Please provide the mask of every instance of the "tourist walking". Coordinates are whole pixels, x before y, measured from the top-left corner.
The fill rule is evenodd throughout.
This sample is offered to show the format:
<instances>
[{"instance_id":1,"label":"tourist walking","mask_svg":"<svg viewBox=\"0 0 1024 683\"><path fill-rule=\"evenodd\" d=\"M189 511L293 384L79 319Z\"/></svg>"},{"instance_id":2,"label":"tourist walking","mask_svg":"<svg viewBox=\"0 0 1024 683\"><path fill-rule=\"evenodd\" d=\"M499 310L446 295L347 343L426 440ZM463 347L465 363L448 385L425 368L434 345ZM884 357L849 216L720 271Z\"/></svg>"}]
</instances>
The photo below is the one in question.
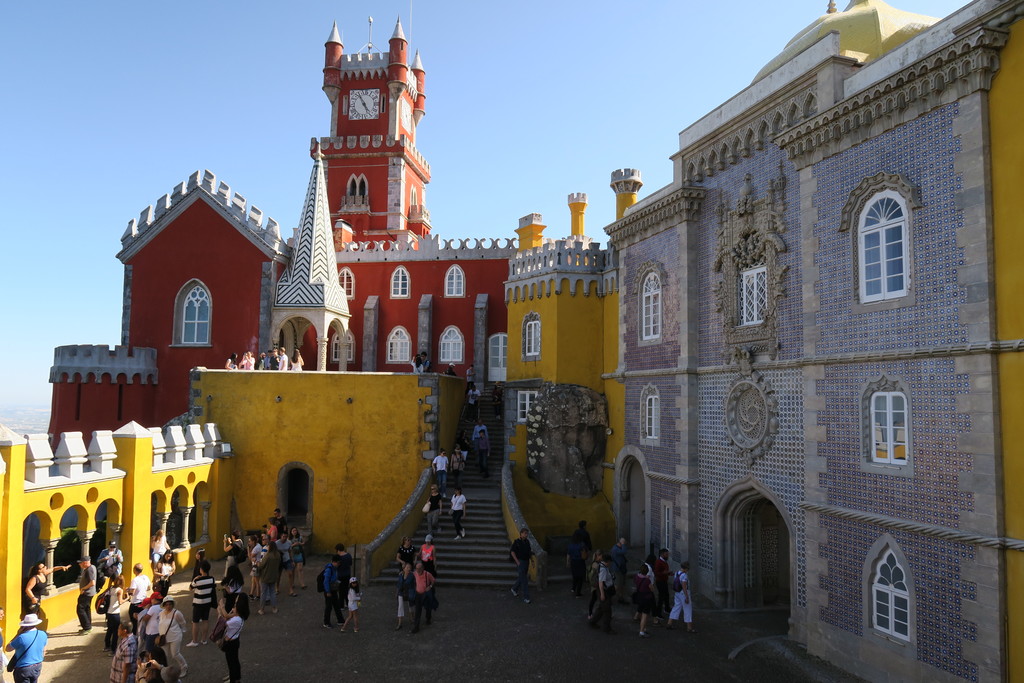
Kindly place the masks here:
<instances>
[{"instance_id":1,"label":"tourist walking","mask_svg":"<svg viewBox=\"0 0 1024 683\"><path fill-rule=\"evenodd\" d=\"M352 555L348 553L344 544L339 543L334 547L339 558L338 573L338 577L341 582L341 591L339 594L339 600L344 604L344 593L348 584L349 579L352 577L353 565L354 564Z\"/></svg>"},{"instance_id":2,"label":"tourist walking","mask_svg":"<svg viewBox=\"0 0 1024 683\"><path fill-rule=\"evenodd\" d=\"M695 632L692 614L692 601L688 575L689 563L684 561L680 566L680 570L676 572L673 583L675 594L674 604L668 620L668 629L674 629L674 623L681 618L686 626L686 632Z\"/></svg>"},{"instance_id":3,"label":"tourist walking","mask_svg":"<svg viewBox=\"0 0 1024 683\"><path fill-rule=\"evenodd\" d=\"M432 466L439 491L442 498L446 498L447 469L449 464L448 457L445 450L441 449L437 456L433 459Z\"/></svg>"},{"instance_id":4,"label":"tourist walking","mask_svg":"<svg viewBox=\"0 0 1024 683\"><path fill-rule=\"evenodd\" d=\"M129 605L128 612L129 620L136 628L135 632L137 633L138 619L138 614L143 610L142 603L148 597L152 587L152 582L145 573L142 563L136 563L133 568L133 572L134 576L128 588L129 600Z\"/></svg>"},{"instance_id":5,"label":"tourist walking","mask_svg":"<svg viewBox=\"0 0 1024 683\"><path fill-rule=\"evenodd\" d=\"M281 570L277 581L276 590L280 594L282 579L287 575L289 586L289 595L292 597L298 597L294 590L294 565L291 558L291 543L287 531L280 535L275 544L281 556Z\"/></svg>"},{"instance_id":6,"label":"tourist walking","mask_svg":"<svg viewBox=\"0 0 1024 683\"><path fill-rule=\"evenodd\" d=\"M182 653L182 642L187 628L187 623L183 614L175 606L175 599L171 596L165 596L161 603L161 610L158 616L159 632L157 639L157 644L164 649L167 655L168 662L176 662L180 668L180 676L186 676L188 671L188 663Z\"/></svg>"},{"instance_id":7,"label":"tourist walking","mask_svg":"<svg viewBox=\"0 0 1024 683\"><path fill-rule=\"evenodd\" d=\"M151 562L154 570L156 570L158 564L170 548L166 539L165 533L163 529L158 529L151 540Z\"/></svg>"},{"instance_id":8,"label":"tourist walking","mask_svg":"<svg viewBox=\"0 0 1024 683\"><path fill-rule=\"evenodd\" d=\"M223 599L218 605L218 613L226 622L222 647L228 668L228 676L226 680L230 683L241 683L241 668L239 655L240 645L240 635L245 621L249 614L249 603L243 600L237 601L233 607L229 609Z\"/></svg>"},{"instance_id":9,"label":"tourist walking","mask_svg":"<svg viewBox=\"0 0 1024 683\"><path fill-rule=\"evenodd\" d=\"M112 660L110 678L110 683L128 683L135 680L138 649L138 640L135 634L135 624L130 621L120 623L117 635L119 639Z\"/></svg>"},{"instance_id":10,"label":"tourist walking","mask_svg":"<svg viewBox=\"0 0 1024 683\"><path fill-rule=\"evenodd\" d=\"M416 565L414 572L415 590L414 606L415 606L413 626L410 634L415 634L419 631L422 611L426 611L425 625L431 625L433 606L433 590L435 578L431 573L425 570L424 562L420 561Z\"/></svg>"},{"instance_id":11,"label":"tourist walking","mask_svg":"<svg viewBox=\"0 0 1024 683\"><path fill-rule=\"evenodd\" d=\"M304 544L304 540L296 526L291 528L289 534L291 560L293 564L293 583L298 582L302 590L307 588L303 572L305 561Z\"/></svg>"},{"instance_id":12,"label":"tourist walking","mask_svg":"<svg viewBox=\"0 0 1024 683\"><path fill-rule=\"evenodd\" d=\"M432 484L427 504L427 531L429 535L440 531L440 519L443 509L443 500L436 484Z\"/></svg>"},{"instance_id":13,"label":"tourist walking","mask_svg":"<svg viewBox=\"0 0 1024 683\"><path fill-rule=\"evenodd\" d=\"M424 542L419 549L418 558L423 565L425 570L435 578L437 577L436 554L436 549L433 543L433 535L427 534Z\"/></svg>"},{"instance_id":14,"label":"tourist walking","mask_svg":"<svg viewBox=\"0 0 1024 683\"><path fill-rule=\"evenodd\" d=\"M417 552L412 543L411 537L403 536L400 546L396 553L396 560L399 564L400 572L405 564L409 564L411 569L415 562Z\"/></svg>"},{"instance_id":15,"label":"tourist walking","mask_svg":"<svg viewBox=\"0 0 1024 683\"><path fill-rule=\"evenodd\" d=\"M231 611L234 607L236 601L242 593L245 587L245 580L238 566L232 566L227 569L227 574L221 582L221 586L227 610Z\"/></svg>"},{"instance_id":16,"label":"tourist walking","mask_svg":"<svg viewBox=\"0 0 1024 683\"><path fill-rule=\"evenodd\" d=\"M659 623L659 619L663 614L667 615L670 611L672 607L672 603L669 597L668 582L671 571L669 563L669 551L665 548L661 548L653 568L654 582L658 596L658 602L654 620L655 625Z\"/></svg>"},{"instance_id":17,"label":"tourist walking","mask_svg":"<svg viewBox=\"0 0 1024 683\"><path fill-rule=\"evenodd\" d=\"M247 543L248 547L248 555L250 563L250 584L249 596L251 600L258 600L261 590L259 579L259 563L262 558L264 550L264 546L260 542L260 538L254 534L249 536Z\"/></svg>"},{"instance_id":18,"label":"tourist walking","mask_svg":"<svg viewBox=\"0 0 1024 683\"><path fill-rule=\"evenodd\" d=\"M516 565L517 575L516 581L510 590L514 596L518 596L522 593L523 602L527 604L531 602L529 595L529 569L532 561L533 553L529 538L529 528L523 527L520 531L520 536L513 543L509 554Z\"/></svg>"},{"instance_id":19,"label":"tourist walking","mask_svg":"<svg viewBox=\"0 0 1024 683\"><path fill-rule=\"evenodd\" d=\"M588 557L588 552L579 529L577 529L574 533L567 547L566 563L571 573L572 581L571 592L577 597L582 597L582 587L585 579L586 571L586 561Z\"/></svg>"},{"instance_id":20,"label":"tourist walking","mask_svg":"<svg viewBox=\"0 0 1024 683\"><path fill-rule=\"evenodd\" d=\"M276 586L281 570L281 554L274 542L269 542L261 558L258 569L261 587L260 607L256 614L265 615L265 608L269 605L274 613L278 613L277 602L277 590Z\"/></svg>"},{"instance_id":21,"label":"tourist walking","mask_svg":"<svg viewBox=\"0 0 1024 683\"><path fill-rule=\"evenodd\" d=\"M397 583L397 594L398 602L396 631L402 629L402 620L414 606L416 593L416 581L413 572L413 563L402 563L400 572Z\"/></svg>"},{"instance_id":22,"label":"tourist walking","mask_svg":"<svg viewBox=\"0 0 1024 683\"><path fill-rule=\"evenodd\" d=\"M610 554L610 560L615 573L615 583L619 604L628 604L626 599L624 590L627 571L626 538L620 538L616 544L612 547Z\"/></svg>"},{"instance_id":23,"label":"tourist walking","mask_svg":"<svg viewBox=\"0 0 1024 683\"><path fill-rule=\"evenodd\" d=\"M211 610L215 601L216 581L210 574L211 568L210 562L204 559L198 563L199 574L192 581L190 587L193 592L192 609L192 639L185 647L196 647L207 644L207 639L209 631L209 619Z\"/></svg>"},{"instance_id":24,"label":"tourist walking","mask_svg":"<svg viewBox=\"0 0 1024 683\"><path fill-rule=\"evenodd\" d=\"M603 562L603 553L600 549L594 551L594 557L588 572L588 577L591 588L591 597L589 602L587 614L589 618L593 616L594 611L594 607L598 600L600 595L598 586L600 574L600 569Z\"/></svg>"},{"instance_id":25,"label":"tourist walking","mask_svg":"<svg viewBox=\"0 0 1024 683\"><path fill-rule=\"evenodd\" d=\"M477 452L478 466L480 474L485 478L489 478L488 463L490 446L489 435L486 425L483 424L482 418L478 417L472 433L473 444Z\"/></svg>"},{"instance_id":26,"label":"tourist walking","mask_svg":"<svg viewBox=\"0 0 1024 683\"><path fill-rule=\"evenodd\" d=\"M80 625L79 635L86 635L92 632L92 600L96 593L96 581L97 575L96 568L92 565L89 556L85 555L78 561L81 571L79 579L79 593L76 610Z\"/></svg>"},{"instance_id":27,"label":"tourist walking","mask_svg":"<svg viewBox=\"0 0 1024 683\"><path fill-rule=\"evenodd\" d=\"M13 660L8 666L13 673L15 683L36 683L40 678L45 651L48 640L48 633L37 628L42 622L37 614L29 613L19 624L18 634L6 645L5 652L14 652Z\"/></svg>"},{"instance_id":28,"label":"tourist walking","mask_svg":"<svg viewBox=\"0 0 1024 683\"><path fill-rule=\"evenodd\" d=\"M502 417L503 401L503 386L501 382L497 382L494 386L492 392L492 401L494 413L494 417L499 419Z\"/></svg>"},{"instance_id":29,"label":"tourist walking","mask_svg":"<svg viewBox=\"0 0 1024 683\"><path fill-rule=\"evenodd\" d=\"M347 602L348 614L340 630L341 632L345 632L350 621L353 625L353 631L357 633L359 629L359 624L358 613L360 606L361 598L361 594L357 577L351 577L349 583L347 597Z\"/></svg>"},{"instance_id":30,"label":"tourist walking","mask_svg":"<svg viewBox=\"0 0 1024 683\"><path fill-rule=\"evenodd\" d=\"M334 555L324 569L322 573L322 584L317 588L323 592L325 603L323 621L323 628L333 628L331 621L331 614L333 610L339 625L343 623L341 600L341 593L345 586L340 582L339 567L341 560L340 555Z\"/></svg>"},{"instance_id":31,"label":"tourist walking","mask_svg":"<svg viewBox=\"0 0 1024 683\"><path fill-rule=\"evenodd\" d=\"M450 458L450 464L449 468L453 477L455 488L460 489L462 486L462 478L466 460L465 459L466 455L457 442L453 447Z\"/></svg>"},{"instance_id":32,"label":"tourist walking","mask_svg":"<svg viewBox=\"0 0 1024 683\"><path fill-rule=\"evenodd\" d=\"M121 620L121 607L124 597L124 577L119 574L112 581L106 590L108 598L107 610L105 616L106 628L103 651L113 653L116 647Z\"/></svg>"},{"instance_id":33,"label":"tourist walking","mask_svg":"<svg viewBox=\"0 0 1024 683\"><path fill-rule=\"evenodd\" d=\"M233 531L224 535L224 551L226 552L225 565L225 577L229 567L242 565L247 558L247 553L243 545L239 531Z\"/></svg>"},{"instance_id":34,"label":"tourist walking","mask_svg":"<svg viewBox=\"0 0 1024 683\"><path fill-rule=\"evenodd\" d=\"M457 487L451 501L451 513L455 534L454 541L465 537L465 531L462 525L466 510L467 499L463 494L461 487Z\"/></svg>"},{"instance_id":35,"label":"tourist walking","mask_svg":"<svg viewBox=\"0 0 1024 683\"><path fill-rule=\"evenodd\" d=\"M591 627L595 628L602 627L606 633L611 634L617 633L611 628L612 610L612 601L616 594L614 573L611 567L611 557L605 554L601 560L601 564L598 579L598 600L597 609L592 615L589 621Z\"/></svg>"},{"instance_id":36,"label":"tourist walking","mask_svg":"<svg viewBox=\"0 0 1024 683\"><path fill-rule=\"evenodd\" d=\"M479 403L481 397L481 393L473 382L468 382L466 394L467 408L467 413L466 417L471 420L476 420L480 418Z\"/></svg>"},{"instance_id":37,"label":"tourist walking","mask_svg":"<svg viewBox=\"0 0 1024 683\"><path fill-rule=\"evenodd\" d=\"M165 596L170 592L171 582L176 569L176 565L172 550L166 550L157 564L154 574L154 585L155 589Z\"/></svg>"},{"instance_id":38,"label":"tourist walking","mask_svg":"<svg viewBox=\"0 0 1024 683\"><path fill-rule=\"evenodd\" d=\"M139 637L143 642L143 651L152 651L156 644L157 637L160 633L159 622L159 616L162 609L161 605L163 597L158 591L154 591L151 596L145 599L141 605L144 611L140 613L137 631Z\"/></svg>"},{"instance_id":39,"label":"tourist walking","mask_svg":"<svg viewBox=\"0 0 1024 683\"><path fill-rule=\"evenodd\" d=\"M653 573L649 565L644 563L634 578L634 600L639 617L639 637L648 638L647 624L655 608L655 598L653 590L653 583L651 577Z\"/></svg>"}]
</instances>

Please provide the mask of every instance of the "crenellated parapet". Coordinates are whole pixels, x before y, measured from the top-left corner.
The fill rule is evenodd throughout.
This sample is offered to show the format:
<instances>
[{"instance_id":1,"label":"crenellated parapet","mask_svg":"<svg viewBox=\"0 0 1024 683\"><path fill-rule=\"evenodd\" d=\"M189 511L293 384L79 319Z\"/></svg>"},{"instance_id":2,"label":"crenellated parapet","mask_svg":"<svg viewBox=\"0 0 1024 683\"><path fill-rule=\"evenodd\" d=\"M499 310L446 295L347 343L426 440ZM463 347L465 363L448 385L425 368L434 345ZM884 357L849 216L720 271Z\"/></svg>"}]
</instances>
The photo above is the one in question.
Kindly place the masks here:
<instances>
[{"instance_id":1,"label":"crenellated parapet","mask_svg":"<svg viewBox=\"0 0 1024 683\"><path fill-rule=\"evenodd\" d=\"M408 137L403 135L396 138L390 135L351 135L347 136L332 136L319 138L320 151L329 158L333 152L347 152L361 150L388 151L401 151L416 162L426 173L430 173L430 165Z\"/></svg>"},{"instance_id":2,"label":"crenellated parapet","mask_svg":"<svg viewBox=\"0 0 1024 683\"><path fill-rule=\"evenodd\" d=\"M337 255L338 264L357 262L426 261L508 259L516 253L516 241L509 238L474 238L443 240L436 236L429 236L406 242L399 240L383 240L345 243Z\"/></svg>"},{"instance_id":3,"label":"crenellated parapet","mask_svg":"<svg viewBox=\"0 0 1024 683\"><path fill-rule=\"evenodd\" d=\"M160 225L165 215L173 215L176 209L185 205L198 193L205 195L224 215L235 222L253 238L274 252L285 254L289 249L282 239L279 223L254 205L249 205L245 197L235 191L223 181L218 184L215 174L208 170L202 171L197 170L184 181L175 186L171 193L161 196L154 205L147 206L140 214L139 218L130 220L127 228L121 238L123 250L118 256L123 259L134 251L132 247Z\"/></svg>"},{"instance_id":4,"label":"crenellated parapet","mask_svg":"<svg viewBox=\"0 0 1024 683\"><path fill-rule=\"evenodd\" d=\"M143 384L154 384L158 383L157 351L153 348L121 346L115 346L112 351L108 345L69 345L55 348L53 365L50 371L50 383L67 382L102 383L105 377L111 384L122 383L133 384L137 382Z\"/></svg>"},{"instance_id":5,"label":"crenellated parapet","mask_svg":"<svg viewBox=\"0 0 1024 683\"><path fill-rule=\"evenodd\" d=\"M92 439L87 447L81 432L63 432L55 450L51 448L49 436L45 434L25 435L26 449L24 491L47 489L123 479L127 473L113 466L117 455L111 430L94 431Z\"/></svg>"},{"instance_id":6,"label":"crenellated parapet","mask_svg":"<svg viewBox=\"0 0 1024 683\"><path fill-rule=\"evenodd\" d=\"M508 260L509 274L505 286L506 302L562 293L563 281L568 281L571 296L581 291L585 297L591 295L591 283L597 283L597 295L604 296L609 285L614 286L615 278L605 276L617 268L617 254L613 249L605 248L591 238L584 236L574 236L559 240L546 239L541 246L517 252Z\"/></svg>"}]
</instances>

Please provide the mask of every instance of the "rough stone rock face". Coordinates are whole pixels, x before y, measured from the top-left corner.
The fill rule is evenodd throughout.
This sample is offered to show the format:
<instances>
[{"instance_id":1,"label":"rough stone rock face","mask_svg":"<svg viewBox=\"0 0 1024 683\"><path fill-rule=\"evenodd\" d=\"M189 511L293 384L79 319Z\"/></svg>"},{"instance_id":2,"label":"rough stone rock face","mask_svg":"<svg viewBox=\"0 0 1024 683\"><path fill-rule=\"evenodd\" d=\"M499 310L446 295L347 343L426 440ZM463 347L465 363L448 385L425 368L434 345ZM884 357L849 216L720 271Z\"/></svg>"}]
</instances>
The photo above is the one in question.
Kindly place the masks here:
<instances>
[{"instance_id":1,"label":"rough stone rock face","mask_svg":"<svg viewBox=\"0 0 1024 683\"><path fill-rule=\"evenodd\" d=\"M607 420L607 402L603 395L583 386L562 384L545 384L538 393L527 419L527 446L528 468L532 477L546 490L563 495L589 497L599 492L602 480L601 464L605 455Z\"/></svg>"}]
</instances>

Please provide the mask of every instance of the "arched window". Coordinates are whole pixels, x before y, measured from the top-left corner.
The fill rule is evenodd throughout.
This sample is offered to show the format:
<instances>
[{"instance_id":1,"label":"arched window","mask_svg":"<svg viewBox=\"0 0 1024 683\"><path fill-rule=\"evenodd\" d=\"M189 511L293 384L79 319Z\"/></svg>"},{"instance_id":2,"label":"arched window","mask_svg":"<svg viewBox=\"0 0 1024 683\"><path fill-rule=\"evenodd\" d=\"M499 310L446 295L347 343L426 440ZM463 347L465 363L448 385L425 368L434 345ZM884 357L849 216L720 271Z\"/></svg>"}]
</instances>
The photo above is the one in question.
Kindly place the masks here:
<instances>
[{"instance_id":1,"label":"arched window","mask_svg":"<svg viewBox=\"0 0 1024 683\"><path fill-rule=\"evenodd\" d=\"M354 298L355 286L355 278L350 268L344 266L339 273L339 282L342 288L345 290L347 299L351 300Z\"/></svg>"},{"instance_id":2,"label":"arched window","mask_svg":"<svg viewBox=\"0 0 1024 683\"><path fill-rule=\"evenodd\" d=\"M532 312L524 316L522 332L522 340L523 360L539 361L541 348L541 324L539 314Z\"/></svg>"},{"instance_id":3,"label":"arched window","mask_svg":"<svg viewBox=\"0 0 1024 683\"><path fill-rule=\"evenodd\" d=\"M890 548L886 547L872 577L872 618L874 628L881 632L902 640L910 641L910 595L905 571Z\"/></svg>"},{"instance_id":4,"label":"arched window","mask_svg":"<svg viewBox=\"0 0 1024 683\"><path fill-rule=\"evenodd\" d=\"M409 298L410 294L410 279L409 274L405 267L399 266L394 271L391 278L391 298Z\"/></svg>"},{"instance_id":5,"label":"arched window","mask_svg":"<svg viewBox=\"0 0 1024 683\"><path fill-rule=\"evenodd\" d=\"M419 206L419 197L418 192L416 187L412 187L410 193L410 206Z\"/></svg>"},{"instance_id":6,"label":"arched window","mask_svg":"<svg viewBox=\"0 0 1024 683\"><path fill-rule=\"evenodd\" d=\"M349 180L347 186L346 194L351 197L366 197L368 188L365 175L356 176L352 175Z\"/></svg>"},{"instance_id":7,"label":"arched window","mask_svg":"<svg viewBox=\"0 0 1024 683\"><path fill-rule=\"evenodd\" d=\"M330 349L331 362L340 362L341 352L341 340L340 336L336 334L332 339Z\"/></svg>"},{"instance_id":8,"label":"arched window","mask_svg":"<svg viewBox=\"0 0 1024 683\"><path fill-rule=\"evenodd\" d=\"M353 363L355 359L355 341L354 336L351 331L346 331L346 363L349 364Z\"/></svg>"},{"instance_id":9,"label":"arched window","mask_svg":"<svg viewBox=\"0 0 1024 683\"><path fill-rule=\"evenodd\" d=\"M464 356L464 340L463 336L457 327L451 326L444 330L440 338L439 351L439 360L443 363L459 363L463 362Z\"/></svg>"},{"instance_id":10,"label":"arched window","mask_svg":"<svg viewBox=\"0 0 1024 683\"><path fill-rule=\"evenodd\" d=\"M463 270L457 265L453 265L448 270L445 276L445 297L465 297L465 278Z\"/></svg>"},{"instance_id":11,"label":"arched window","mask_svg":"<svg viewBox=\"0 0 1024 683\"><path fill-rule=\"evenodd\" d=\"M656 440L660 438L660 396L657 387L648 384L641 392L641 404L640 408L641 414L642 438L646 440Z\"/></svg>"},{"instance_id":12,"label":"arched window","mask_svg":"<svg viewBox=\"0 0 1024 683\"><path fill-rule=\"evenodd\" d=\"M661 334L662 309L661 304L661 280L658 274L652 272L646 276L643 283L642 298L642 340L651 340L659 338Z\"/></svg>"},{"instance_id":13,"label":"arched window","mask_svg":"<svg viewBox=\"0 0 1024 683\"><path fill-rule=\"evenodd\" d=\"M757 267L744 270L740 272L740 284L739 288L740 296L740 318L739 325L755 325L763 322L768 299L767 276L767 268L762 265Z\"/></svg>"},{"instance_id":14,"label":"arched window","mask_svg":"<svg viewBox=\"0 0 1024 683\"><path fill-rule=\"evenodd\" d=\"M858 227L858 248L860 295L862 303L885 300L905 296L908 291L908 212L905 200L901 194L892 190L885 190L874 195L867 203L859 218Z\"/></svg>"},{"instance_id":15,"label":"arched window","mask_svg":"<svg viewBox=\"0 0 1024 683\"><path fill-rule=\"evenodd\" d=\"M387 341L387 363L408 363L410 360L411 339L407 331L402 327L396 327L389 335Z\"/></svg>"},{"instance_id":16,"label":"arched window","mask_svg":"<svg viewBox=\"0 0 1024 683\"><path fill-rule=\"evenodd\" d=\"M173 343L185 345L209 345L211 338L212 303L209 291L204 285L197 280L192 280L182 287L176 299L175 310L175 325Z\"/></svg>"}]
</instances>

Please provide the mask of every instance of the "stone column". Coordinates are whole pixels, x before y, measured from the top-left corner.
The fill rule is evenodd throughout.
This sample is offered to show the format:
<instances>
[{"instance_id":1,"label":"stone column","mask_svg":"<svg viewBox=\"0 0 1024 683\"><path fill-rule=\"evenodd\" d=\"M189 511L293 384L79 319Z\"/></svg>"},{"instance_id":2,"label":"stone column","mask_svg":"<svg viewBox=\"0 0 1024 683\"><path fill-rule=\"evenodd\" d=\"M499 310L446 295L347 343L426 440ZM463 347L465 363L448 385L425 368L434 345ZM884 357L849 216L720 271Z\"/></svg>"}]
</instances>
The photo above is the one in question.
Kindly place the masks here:
<instances>
[{"instance_id":1,"label":"stone column","mask_svg":"<svg viewBox=\"0 0 1024 683\"><path fill-rule=\"evenodd\" d=\"M179 509L182 514L182 539L178 546L178 549L187 549L192 547L188 538L189 518L194 509L194 506L182 506Z\"/></svg>"},{"instance_id":2,"label":"stone column","mask_svg":"<svg viewBox=\"0 0 1024 683\"><path fill-rule=\"evenodd\" d=\"M211 502L207 501L208 502L201 502L198 504L202 511L201 524L201 531L198 542L205 543L210 540L209 533L209 513L211 506Z\"/></svg>"},{"instance_id":3,"label":"stone column","mask_svg":"<svg viewBox=\"0 0 1024 683\"><path fill-rule=\"evenodd\" d=\"M167 524L169 519L171 515L170 513L158 513L159 527L163 533L166 538Z\"/></svg>"},{"instance_id":4,"label":"stone column","mask_svg":"<svg viewBox=\"0 0 1024 683\"><path fill-rule=\"evenodd\" d=\"M46 553L46 567L52 570L55 550L60 539L56 538L43 541L43 545ZM53 583L53 575L52 572L46 576L46 582L44 594L48 596L54 594L56 590Z\"/></svg>"},{"instance_id":5,"label":"stone column","mask_svg":"<svg viewBox=\"0 0 1024 683\"><path fill-rule=\"evenodd\" d=\"M317 371L326 371L327 367L328 347L328 338L325 336L317 338L317 345L318 349L317 360Z\"/></svg>"},{"instance_id":6,"label":"stone column","mask_svg":"<svg viewBox=\"0 0 1024 683\"><path fill-rule=\"evenodd\" d=\"M89 548L90 542L95 533L96 529L92 529L88 530L75 530L80 540L82 548L82 557L89 555Z\"/></svg>"}]
</instances>

